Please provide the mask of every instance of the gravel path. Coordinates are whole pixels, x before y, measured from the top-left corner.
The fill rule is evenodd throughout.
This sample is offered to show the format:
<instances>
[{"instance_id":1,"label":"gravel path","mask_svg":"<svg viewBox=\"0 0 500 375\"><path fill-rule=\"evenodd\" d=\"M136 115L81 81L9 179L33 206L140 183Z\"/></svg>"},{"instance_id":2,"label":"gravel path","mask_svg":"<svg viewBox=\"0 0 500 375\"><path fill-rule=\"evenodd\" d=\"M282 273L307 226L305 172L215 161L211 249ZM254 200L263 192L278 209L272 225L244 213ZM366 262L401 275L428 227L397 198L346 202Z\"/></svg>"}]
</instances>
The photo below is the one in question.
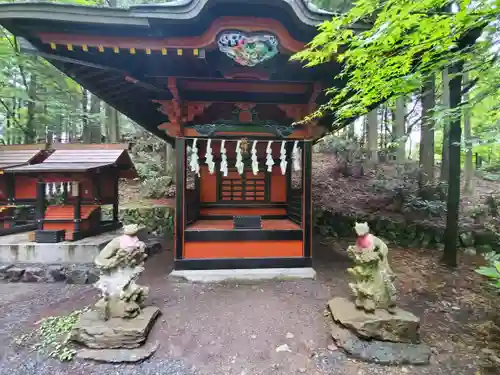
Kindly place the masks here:
<instances>
[{"instance_id":1,"label":"gravel path","mask_svg":"<svg viewBox=\"0 0 500 375\"><path fill-rule=\"evenodd\" d=\"M347 295L345 270L346 258L330 251L317 253L316 264L319 280L290 282L267 282L255 285L237 284L204 285L173 282L166 278L170 253L161 254L149 265L143 281L151 286L151 303L161 307L163 314L156 323L149 339L160 342L160 348L151 359L138 365L120 366L77 361L64 364L18 348L12 342L16 337L31 330L35 322L47 316L65 314L90 304L96 299L93 287L56 284L0 284L0 341L4 343L0 348L0 375L57 375L61 374L82 375L268 375L400 375L404 374L427 375L475 375L480 365L476 355L479 350L473 346L467 347L453 341L456 334L462 336L460 319L469 320L468 314L441 312L436 308L441 300L431 295L433 291L419 295L401 285L401 305L422 316L423 337L434 349L432 365L424 367L387 367L357 362L349 358L333 346L323 314L326 302L333 296ZM276 352L277 347L287 344L290 351ZM457 279L464 280L462 271ZM420 284L426 281L421 277Z\"/></svg>"}]
</instances>

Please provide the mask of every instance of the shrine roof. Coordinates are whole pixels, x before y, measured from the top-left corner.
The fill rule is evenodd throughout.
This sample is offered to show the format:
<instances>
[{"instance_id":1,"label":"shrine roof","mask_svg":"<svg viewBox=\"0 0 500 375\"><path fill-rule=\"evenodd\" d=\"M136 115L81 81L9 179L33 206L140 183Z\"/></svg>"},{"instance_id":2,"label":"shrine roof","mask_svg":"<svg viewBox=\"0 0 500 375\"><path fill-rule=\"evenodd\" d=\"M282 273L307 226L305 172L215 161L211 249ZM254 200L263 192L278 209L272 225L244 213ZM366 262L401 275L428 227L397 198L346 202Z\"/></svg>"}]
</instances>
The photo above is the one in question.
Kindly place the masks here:
<instances>
[{"instance_id":1,"label":"shrine roof","mask_svg":"<svg viewBox=\"0 0 500 375\"><path fill-rule=\"evenodd\" d=\"M8 169L6 173L24 173L47 172L85 172L95 170L101 168L114 167L120 169L120 177L136 178L136 172L127 150L120 148L107 148L101 149L94 147L86 147L86 145L79 145L75 148L76 144L69 148L57 149L45 160L41 163L32 165L25 165ZM106 147L106 145L90 145L97 146Z\"/></svg>"},{"instance_id":2,"label":"shrine roof","mask_svg":"<svg viewBox=\"0 0 500 375\"><path fill-rule=\"evenodd\" d=\"M8 169L8 172L13 173L36 172L84 172L89 171L94 169L103 168L112 164L106 163L81 163L67 162L65 163L43 163L32 165L26 165Z\"/></svg>"},{"instance_id":3,"label":"shrine roof","mask_svg":"<svg viewBox=\"0 0 500 375\"><path fill-rule=\"evenodd\" d=\"M159 109L158 101L177 100L176 95L186 101L201 102L205 101L254 103L303 104L312 96L314 84L320 82L323 88L343 85L333 78L340 68L336 61L305 69L300 62L290 62L290 56L304 47L317 33L316 26L330 18L333 14L310 6L303 0L180 0L160 5L138 5L125 9L46 3L0 3L0 24L18 37L22 51L46 58L52 64L102 100L154 134L168 141L173 139L157 127L170 121L170 116ZM253 66L240 66L223 52L218 44L221 33L237 30L249 37L257 33L275 35L279 42L277 54ZM273 90L270 85L287 84L291 82L302 85L304 90ZM322 92L315 97L317 105L326 102L326 95ZM172 87L168 81L173 77L177 78L178 86ZM240 85L224 86L223 79ZM330 126L332 119L325 119L324 126ZM252 84L253 91L246 89ZM260 76L257 82L253 76Z\"/></svg>"},{"instance_id":4,"label":"shrine roof","mask_svg":"<svg viewBox=\"0 0 500 375\"><path fill-rule=\"evenodd\" d=\"M39 156L43 153L46 147L45 144L38 144L33 145L8 145L0 146L0 169L10 168L23 165L28 164L34 161Z\"/></svg>"}]
</instances>

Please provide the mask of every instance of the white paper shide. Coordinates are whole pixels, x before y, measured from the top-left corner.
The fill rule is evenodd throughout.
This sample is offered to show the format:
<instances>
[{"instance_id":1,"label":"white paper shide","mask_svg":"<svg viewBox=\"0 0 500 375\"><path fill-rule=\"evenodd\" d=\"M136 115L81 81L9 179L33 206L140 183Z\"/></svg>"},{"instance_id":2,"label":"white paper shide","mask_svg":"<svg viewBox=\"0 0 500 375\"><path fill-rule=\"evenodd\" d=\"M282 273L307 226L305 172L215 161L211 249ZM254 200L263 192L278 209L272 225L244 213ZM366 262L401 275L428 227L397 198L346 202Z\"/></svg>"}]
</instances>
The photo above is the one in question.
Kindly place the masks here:
<instances>
[{"instance_id":1,"label":"white paper shide","mask_svg":"<svg viewBox=\"0 0 500 375\"><path fill-rule=\"evenodd\" d=\"M190 165L191 171L195 173L199 178L200 176L200 169L198 152L197 143L197 139L194 139L193 142L191 150L191 154Z\"/></svg>"},{"instance_id":2,"label":"white paper shide","mask_svg":"<svg viewBox=\"0 0 500 375\"><path fill-rule=\"evenodd\" d=\"M252 146L251 151L252 171L254 175L257 175L259 172L259 168L257 154L257 150L256 145L257 147L257 141L254 141Z\"/></svg>"},{"instance_id":3,"label":"white paper shide","mask_svg":"<svg viewBox=\"0 0 500 375\"><path fill-rule=\"evenodd\" d=\"M241 141L237 141L236 148L236 161L235 166L237 170L240 175L243 174L244 166L242 152L241 145Z\"/></svg>"},{"instance_id":4,"label":"white paper shide","mask_svg":"<svg viewBox=\"0 0 500 375\"><path fill-rule=\"evenodd\" d=\"M295 141L293 146L292 153L292 159L293 167L294 171L300 171L301 169L301 149L298 145L299 141Z\"/></svg>"},{"instance_id":5,"label":"white paper shide","mask_svg":"<svg viewBox=\"0 0 500 375\"><path fill-rule=\"evenodd\" d=\"M226 153L227 151L225 147L225 140L222 140L221 145L220 151L221 153L221 161L220 170L225 178L228 174L228 170L227 155Z\"/></svg>"},{"instance_id":6,"label":"white paper shide","mask_svg":"<svg viewBox=\"0 0 500 375\"><path fill-rule=\"evenodd\" d=\"M271 146L273 142L274 141L268 141L268 143L266 149L266 162L267 170L268 172L272 172L272 168L274 164L274 160L272 154L272 150Z\"/></svg>"},{"instance_id":7,"label":"white paper shide","mask_svg":"<svg viewBox=\"0 0 500 375\"><path fill-rule=\"evenodd\" d=\"M206 165L207 163L208 169L210 174L213 174L215 170L215 161L214 163L211 145L212 140L210 138L207 142L205 157Z\"/></svg>"},{"instance_id":8,"label":"white paper shide","mask_svg":"<svg viewBox=\"0 0 500 375\"><path fill-rule=\"evenodd\" d=\"M282 175L285 175L286 173L287 167L288 161L287 163L286 148L286 141L282 141L280 151L280 165L282 173Z\"/></svg>"}]
</instances>

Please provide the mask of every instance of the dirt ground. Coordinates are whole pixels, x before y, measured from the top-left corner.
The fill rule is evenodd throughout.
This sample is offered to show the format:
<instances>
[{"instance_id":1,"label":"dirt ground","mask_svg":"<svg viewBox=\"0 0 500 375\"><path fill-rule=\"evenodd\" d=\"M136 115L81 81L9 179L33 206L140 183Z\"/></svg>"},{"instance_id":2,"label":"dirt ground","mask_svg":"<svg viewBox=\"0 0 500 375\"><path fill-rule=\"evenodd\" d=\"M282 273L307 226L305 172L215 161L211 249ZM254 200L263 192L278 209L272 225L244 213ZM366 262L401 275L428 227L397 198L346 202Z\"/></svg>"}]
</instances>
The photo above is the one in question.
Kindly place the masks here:
<instances>
[{"instance_id":1,"label":"dirt ground","mask_svg":"<svg viewBox=\"0 0 500 375\"><path fill-rule=\"evenodd\" d=\"M472 271L480 260L474 257L463 256L459 269L451 271L439 266L439 253L430 251L393 249L391 255L394 270L398 276L398 284L401 307L408 309L422 318L421 338L433 348L432 365L421 367L388 367L362 363L350 359L332 344L324 314L327 302L332 296L348 296L346 268L349 264L344 251L345 246L326 239L318 240L315 245L314 266L318 273L317 280L266 282L252 285L231 283L207 285L176 282L167 278L172 256L170 251L157 255L147 263L143 282L151 286L151 303L161 307L163 314L156 324L150 338L161 343L153 358L135 366L100 365L75 361L69 365L47 360L10 344L15 337L33 328L35 322L47 316L64 314L92 303L96 297L93 287L56 284L0 284L0 340L5 343L0 349L0 374L51 374L100 374L239 375L288 375L297 374L320 375L390 375L411 374L424 375L451 374L455 375L500 374L500 369L488 368L481 351L487 344L477 330L478 325L489 320L500 302L500 297L487 293L483 284L484 280ZM276 347L287 343L291 352L277 352Z\"/></svg>"}]
</instances>

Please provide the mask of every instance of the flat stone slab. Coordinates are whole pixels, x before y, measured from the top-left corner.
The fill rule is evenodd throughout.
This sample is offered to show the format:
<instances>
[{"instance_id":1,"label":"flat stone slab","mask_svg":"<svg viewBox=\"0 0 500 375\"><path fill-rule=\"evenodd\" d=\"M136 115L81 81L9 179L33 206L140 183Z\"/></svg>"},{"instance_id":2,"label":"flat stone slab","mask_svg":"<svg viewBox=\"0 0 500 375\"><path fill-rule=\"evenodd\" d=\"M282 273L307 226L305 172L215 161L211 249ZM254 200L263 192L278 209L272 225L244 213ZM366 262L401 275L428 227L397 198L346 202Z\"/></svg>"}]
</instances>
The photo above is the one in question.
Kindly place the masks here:
<instances>
[{"instance_id":1,"label":"flat stone slab","mask_svg":"<svg viewBox=\"0 0 500 375\"><path fill-rule=\"evenodd\" d=\"M345 298L337 297L327 302L335 322L339 323L343 326L350 329L362 338L372 338L386 341L419 344L419 335L420 319L413 314L400 308L396 308L393 314L381 309L377 310L373 313L368 313L361 309L356 308L354 302Z\"/></svg>"},{"instance_id":2,"label":"flat stone slab","mask_svg":"<svg viewBox=\"0 0 500 375\"><path fill-rule=\"evenodd\" d=\"M170 277L189 281L190 282L209 283L229 281L252 281L271 280L275 279L282 280L307 279L315 279L316 275L316 271L312 268L263 268L261 269L225 269L203 270L175 270L171 272Z\"/></svg>"},{"instance_id":3,"label":"flat stone slab","mask_svg":"<svg viewBox=\"0 0 500 375\"><path fill-rule=\"evenodd\" d=\"M424 365L429 364L431 353L430 347L424 344L418 344L398 343L376 340L366 340L359 337L348 329L332 321L331 330L332 337L336 345L355 358L368 362L386 365Z\"/></svg>"},{"instance_id":4,"label":"flat stone slab","mask_svg":"<svg viewBox=\"0 0 500 375\"><path fill-rule=\"evenodd\" d=\"M142 361L152 356L159 347L159 342L148 343L141 347L133 349L82 349L78 351L76 356L78 359L91 360L99 362L114 363L134 363Z\"/></svg>"},{"instance_id":5,"label":"flat stone slab","mask_svg":"<svg viewBox=\"0 0 500 375\"><path fill-rule=\"evenodd\" d=\"M85 312L81 317L73 329L71 335L72 340L92 349L108 349L137 348L144 344L151 329L156 319L161 313L158 307L148 306L142 310L141 314L132 319L112 318L106 321L102 320L98 312L93 310Z\"/></svg>"}]
</instances>

